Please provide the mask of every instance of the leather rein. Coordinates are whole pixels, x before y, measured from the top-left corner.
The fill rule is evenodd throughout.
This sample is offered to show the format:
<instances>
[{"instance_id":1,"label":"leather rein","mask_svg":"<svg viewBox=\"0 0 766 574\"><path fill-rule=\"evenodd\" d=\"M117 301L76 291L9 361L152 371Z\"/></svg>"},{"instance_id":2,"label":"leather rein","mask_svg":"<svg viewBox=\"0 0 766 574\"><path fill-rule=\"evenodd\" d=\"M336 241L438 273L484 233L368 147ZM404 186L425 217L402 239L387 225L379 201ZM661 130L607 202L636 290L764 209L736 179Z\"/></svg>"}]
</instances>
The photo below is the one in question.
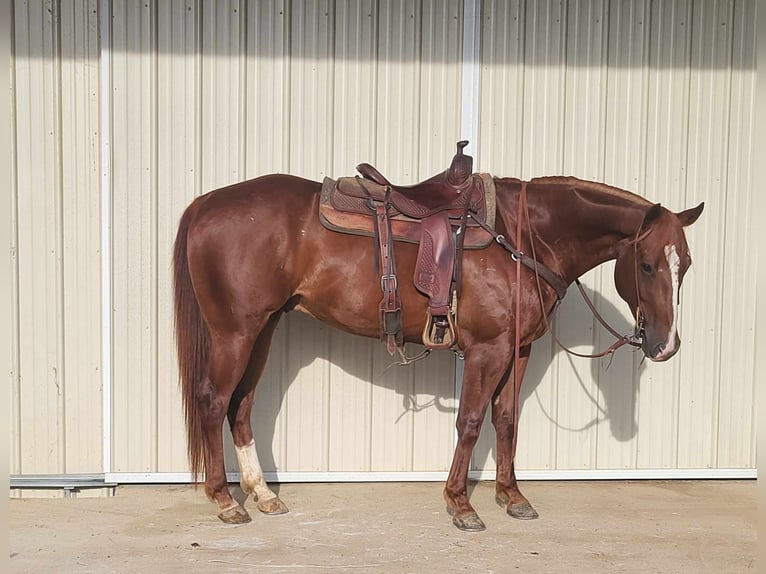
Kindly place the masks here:
<instances>
[{"instance_id":1,"label":"leather rein","mask_svg":"<svg viewBox=\"0 0 766 574\"><path fill-rule=\"evenodd\" d=\"M591 312L602 326L618 340L602 352L591 354L580 353L570 349L559 340L552 328L545 310L540 280L541 276L557 293L557 301L550 314L554 313L558 305L565 295L568 287L567 282L552 270L537 260L533 237L533 233L526 195L527 182L522 182L518 206L516 233L516 244L521 246L523 220L526 216L532 257L529 256L510 245L503 235L499 234L478 218L473 218L482 228L493 236L496 242L509 252L516 263L516 274L517 286L521 284L520 266L524 265L533 271L535 275L538 296L545 324L553 339L563 350L572 355L583 358L600 358L610 354L626 344L640 348L643 331L643 314L641 310L638 286L638 273L636 268L635 284L637 297L636 326L633 335L620 335L601 315L585 291L579 279L574 281ZM516 335L514 364L518 364L520 349L520 288L516 288ZM640 238L638 233L633 242L636 250ZM637 268L637 256L634 264Z\"/></svg>"}]
</instances>

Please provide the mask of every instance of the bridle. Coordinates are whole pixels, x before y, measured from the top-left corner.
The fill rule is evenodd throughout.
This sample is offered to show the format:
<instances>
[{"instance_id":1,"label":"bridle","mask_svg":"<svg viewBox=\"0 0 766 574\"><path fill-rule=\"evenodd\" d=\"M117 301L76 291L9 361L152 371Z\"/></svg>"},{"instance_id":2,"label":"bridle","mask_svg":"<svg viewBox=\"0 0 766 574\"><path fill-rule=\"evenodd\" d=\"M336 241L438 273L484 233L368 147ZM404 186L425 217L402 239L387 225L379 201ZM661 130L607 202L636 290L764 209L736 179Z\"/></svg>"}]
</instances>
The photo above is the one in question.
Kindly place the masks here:
<instances>
[{"instance_id":1,"label":"bridle","mask_svg":"<svg viewBox=\"0 0 766 574\"><path fill-rule=\"evenodd\" d=\"M514 461L517 446L521 380L520 373L520 357L521 351L520 336L521 304L520 298L521 264L534 271L538 297L544 322L554 341L569 354L584 358L600 358L613 353L619 348L625 345L641 347L644 331L644 315L641 308L638 278L638 241L643 238L640 227L632 241L634 250L634 280L636 291L635 329L632 335L620 335L600 314L587 294L578 278L575 283L594 316L617 340L604 351L594 354L584 354L573 351L560 341L551 327L545 307L540 279L542 278L553 287L557 295L557 301L549 314L553 314L566 293L568 286L566 280L537 260L534 241L534 236L526 196L527 181L522 182L518 205L516 231L516 245L521 247L523 217L526 216L531 252L531 258L508 243L504 236L496 232L478 218L473 218L480 226L493 236L496 241L511 254L511 258L516 262L515 323L513 413L514 432L512 437L511 460ZM505 377L494 392L497 397L507 381Z\"/></svg>"},{"instance_id":2,"label":"bridle","mask_svg":"<svg viewBox=\"0 0 766 574\"><path fill-rule=\"evenodd\" d=\"M644 331L644 315L641 308L638 278L638 242L648 235L648 231L642 235L640 227L632 241L634 252L634 282L636 293L635 326L634 331L631 335L622 335L601 316L580 282L579 278L574 281L591 312L601 325L616 338L615 342L602 352L591 354L580 353L570 349L559 340L552 328L546 312L540 279L542 278L556 290L557 300L549 315L554 313L567 291L567 282L552 270L537 260L533 233L526 194L527 182L522 182L518 205L516 232L516 245L521 246L523 219L526 218L531 252L531 257L510 245L503 235L496 232L477 218L474 218L480 226L490 233L501 246L509 252L517 267L516 274L517 285L520 285L520 268L522 264L531 269L535 275L538 298L546 327L555 343L569 354L583 358L600 358L611 354L624 345L641 347ZM520 289L516 288L516 338L515 363L517 363L520 351Z\"/></svg>"}]
</instances>

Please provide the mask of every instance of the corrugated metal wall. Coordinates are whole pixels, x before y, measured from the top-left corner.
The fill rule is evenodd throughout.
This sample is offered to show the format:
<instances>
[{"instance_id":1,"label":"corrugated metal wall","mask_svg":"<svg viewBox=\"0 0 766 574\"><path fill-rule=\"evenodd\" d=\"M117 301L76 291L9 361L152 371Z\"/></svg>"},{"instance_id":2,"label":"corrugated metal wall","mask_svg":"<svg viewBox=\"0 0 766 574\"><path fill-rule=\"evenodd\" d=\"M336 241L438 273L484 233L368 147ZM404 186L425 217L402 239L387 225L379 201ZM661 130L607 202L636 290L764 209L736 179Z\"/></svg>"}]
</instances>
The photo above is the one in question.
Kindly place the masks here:
<instances>
[{"instance_id":1,"label":"corrugated metal wall","mask_svg":"<svg viewBox=\"0 0 766 574\"><path fill-rule=\"evenodd\" d=\"M17 3L14 10L12 87L13 91L13 124L14 242L11 248L14 264L13 333L11 406L11 473L93 473L102 471L102 428L100 216L99 55L97 1L68 3L42 2Z\"/></svg>"},{"instance_id":2,"label":"corrugated metal wall","mask_svg":"<svg viewBox=\"0 0 766 574\"><path fill-rule=\"evenodd\" d=\"M475 30L460 1L113 1L64 0L15 4L14 48L16 263L12 474L106 472L122 480L186 477L185 446L172 336L170 254L179 215L194 197L212 188L275 171L315 178L352 174L357 163L370 160L395 181L423 179L447 165L468 115L463 93L479 97L473 149L478 170L510 176L569 174L622 186L678 210L706 201L705 215L688 233L695 264L683 288L682 352L672 362L656 366L625 350L610 364L567 357L546 338L536 343L523 394L520 470L747 469L755 466L754 345L755 276L749 261L757 257L751 220L755 62L755 0L653 2L593 0L483 2ZM263 466L287 478L363 476L352 473L445 471L454 447L455 361L445 352L409 368L386 369L390 360L381 344L334 331L302 316L290 316L280 325L256 400L254 424ZM609 345L573 291L555 319L559 337L582 350ZM628 330L629 321L606 266L585 278L603 313ZM102 389L101 248L110 248L110 376ZM101 236L101 146L110 144L110 234ZM481 37L476 86L464 72L462 41L465 29ZM493 469L493 431L487 423L475 453L474 469ZM104 3L109 10L109 65L100 69L99 26ZM110 120L108 137L101 138L101 106ZM104 395L111 404L102 426ZM110 437L104 463L102 433Z\"/></svg>"}]
</instances>

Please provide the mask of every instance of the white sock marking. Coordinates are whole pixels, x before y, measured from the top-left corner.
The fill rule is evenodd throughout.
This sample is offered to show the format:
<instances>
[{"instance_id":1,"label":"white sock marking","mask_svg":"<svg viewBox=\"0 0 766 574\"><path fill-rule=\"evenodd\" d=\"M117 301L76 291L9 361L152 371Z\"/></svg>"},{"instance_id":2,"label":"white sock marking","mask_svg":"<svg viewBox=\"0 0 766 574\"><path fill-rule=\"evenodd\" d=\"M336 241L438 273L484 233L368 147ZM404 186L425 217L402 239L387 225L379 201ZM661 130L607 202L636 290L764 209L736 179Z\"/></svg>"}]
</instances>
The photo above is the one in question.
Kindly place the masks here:
<instances>
[{"instance_id":1,"label":"white sock marking","mask_svg":"<svg viewBox=\"0 0 766 574\"><path fill-rule=\"evenodd\" d=\"M265 482L255 447L255 442L253 439L248 445L241 447L235 445L235 449L240 469L241 477L241 486L244 491L254 495L260 500L268 500L277 496L269 488Z\"/></svg>"}]
</instances>

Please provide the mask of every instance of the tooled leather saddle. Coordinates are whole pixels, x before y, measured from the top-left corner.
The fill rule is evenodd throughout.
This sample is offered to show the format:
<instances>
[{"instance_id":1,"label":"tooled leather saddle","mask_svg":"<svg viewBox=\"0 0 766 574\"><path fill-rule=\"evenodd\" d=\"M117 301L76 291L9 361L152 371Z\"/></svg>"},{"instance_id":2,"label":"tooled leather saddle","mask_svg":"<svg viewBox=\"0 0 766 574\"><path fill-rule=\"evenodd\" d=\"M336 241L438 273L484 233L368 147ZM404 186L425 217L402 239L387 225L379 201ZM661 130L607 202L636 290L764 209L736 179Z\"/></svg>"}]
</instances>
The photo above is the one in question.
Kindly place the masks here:
<instances>
[{"instance_id":1,"label":"tooled leather saddle","mask_svg":"<svg viewBox=\"0 0 766 574\"><path fill-rule=\"evenodd\" d=\"M327 178L323 182L319 212L320 220L325 227L334 231L375 237L377 241L376 255L383 297L380 303L381 336L386 342L390 355L398 351L403 356L402 312L393 246L394 240L420 244L414 275L415 288L428 297L427 319L421 340L427 349L447 349L456 345L457 304L461 282L462 249L480 249L489 245L494 239L482 229L477 220L493 228L495 216L495 187L490 175L472 173L473 159L462 151L469 142L460 140L449 168L420 183L410 186L396 186L368 163L360 164L357 169L363 177Z\"/></svg>"}]
</instances>

